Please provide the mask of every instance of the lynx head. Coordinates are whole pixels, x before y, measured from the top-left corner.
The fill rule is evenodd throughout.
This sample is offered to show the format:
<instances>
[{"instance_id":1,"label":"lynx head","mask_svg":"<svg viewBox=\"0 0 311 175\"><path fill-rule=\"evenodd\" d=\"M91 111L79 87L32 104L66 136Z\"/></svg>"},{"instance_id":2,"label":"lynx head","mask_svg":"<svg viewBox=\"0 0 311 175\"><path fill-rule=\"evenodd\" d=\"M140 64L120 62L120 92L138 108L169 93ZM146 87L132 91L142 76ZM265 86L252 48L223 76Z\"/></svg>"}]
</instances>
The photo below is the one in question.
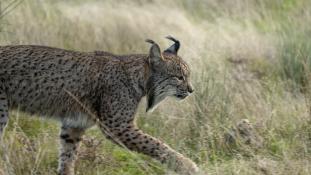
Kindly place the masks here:
<instances>
[{"instance_id":1,"label":"lynx head","mask_svg":"<svg viewBox=\"0 0 311 175\"><path fill-rule=\"evenodd\" d=\"M183 99L187 97L191 93L194 91L189 79L190 72L189 67L183 59L177 55L178 50L180 46L180 42L174 38L168 35L167 39L174 41L174 44L167 49L165 51L161 52L159 45L153 41L149 39L145 41L152 44L149 54L149 65L151 74L150 75L147 82L147 111L151 110L155 108L157 104L163 100L168 96L172 96L178 99Z\"/></svg>"}]
</instances>

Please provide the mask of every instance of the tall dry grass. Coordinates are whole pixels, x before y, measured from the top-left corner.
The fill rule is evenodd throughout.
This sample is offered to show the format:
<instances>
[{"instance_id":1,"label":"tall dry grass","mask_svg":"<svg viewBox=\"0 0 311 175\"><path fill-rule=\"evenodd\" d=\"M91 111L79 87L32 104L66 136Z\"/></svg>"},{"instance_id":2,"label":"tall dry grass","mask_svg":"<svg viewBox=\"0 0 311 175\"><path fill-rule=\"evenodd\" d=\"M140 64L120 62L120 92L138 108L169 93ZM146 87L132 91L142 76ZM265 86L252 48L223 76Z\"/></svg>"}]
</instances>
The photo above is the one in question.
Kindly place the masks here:
<instances>
[{"instance_id":1,"label":"tall dry grass","mask_svg":"<svg viewBox=\"0 0 311 175\"><path fill-rule=\"evenodd\" d=\"M192 78L195 88L195 94L180 103L168 98L151 115L144 112L145 105L143 101L137 114L139 126L147 132L162 139L179 151L195 160L201 168L210 174L300 174L310 174L311 133L310 100L310 42L308 38L310 31L311 3L307 0L265 0L261 1L251 0L205 0L158 1L138 0L131 1L113 0L100 1L96 0L82 1L29 0L24 2L2 20L0 38L0 44L39 44L84 51L103 50L118 54L137 53L147 53L149 45L143 41L148 37L160 43L162 50L171 44L163 36L173 35L181 41L180 55L189 63L192 69ZM1 154L0 166L6 174L54 174L57 166L57 144L58 123L30 118L18 111L14 111L5 137L6 149ZM144 155L132 155L103 139L100 133L94 128L89 131L84 142L77 168L77 174L164 174L167 169ZM264 139L260 148L242 143L231 146L225 143L225 135L230 132L237 122L245 118L249 120L258 134ZM141 164L147 164L149 168L145 168Z\"/></svg>"}]
</instances>

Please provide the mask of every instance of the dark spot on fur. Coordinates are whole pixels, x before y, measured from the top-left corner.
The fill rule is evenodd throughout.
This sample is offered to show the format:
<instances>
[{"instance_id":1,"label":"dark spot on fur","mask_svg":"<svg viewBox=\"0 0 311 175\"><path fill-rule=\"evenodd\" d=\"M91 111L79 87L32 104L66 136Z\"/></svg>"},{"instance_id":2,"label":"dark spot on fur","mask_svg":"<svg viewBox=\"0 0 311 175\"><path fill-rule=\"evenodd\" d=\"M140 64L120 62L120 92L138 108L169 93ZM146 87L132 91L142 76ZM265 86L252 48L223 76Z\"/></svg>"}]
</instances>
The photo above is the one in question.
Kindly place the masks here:
<instances>
[{"instance_id":1,"label":"dark spot on fur","mask_svg":"<svg viewBox=\"0 0 311 175\"><path fill-rule=\"evenodd\" d=\"M72 139L65 139L65 142L68 143L74 143L74 140Z\"/></svg>"},{"instance_id":2,"label":"dark spot on fur","mask_svg":"<svg viewBox=\"0 0 311 175\"><path fill-rule=\"evenodd\" d=\"M69 135L67 134L62 134L64 135L60 135L61 139L65 139L69 138Z\"/></svg>"}]
</instances>

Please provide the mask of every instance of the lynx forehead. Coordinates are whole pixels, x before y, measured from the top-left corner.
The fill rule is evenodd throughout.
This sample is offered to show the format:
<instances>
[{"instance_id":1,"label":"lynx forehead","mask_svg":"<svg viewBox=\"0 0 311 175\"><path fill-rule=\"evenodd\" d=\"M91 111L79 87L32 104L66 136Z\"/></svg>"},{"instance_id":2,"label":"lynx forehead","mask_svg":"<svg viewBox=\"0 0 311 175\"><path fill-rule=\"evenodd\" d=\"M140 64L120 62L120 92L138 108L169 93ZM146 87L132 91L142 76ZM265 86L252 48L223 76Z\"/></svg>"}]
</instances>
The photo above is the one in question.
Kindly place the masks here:
<instances>
[{"instance_id":1,"label":"lynx forehead","mask_svg":"<svg viewBox=\"0 0 311 175\"><path fill-rule=\"evenodd\" d=\"M0 135L2 136L9 117L9 109L18 109L31 114L37 114L59 120L62 124L60 135L60 148L58 172L62 175L73 175L75 162L80 142L86 129L96 124L107 138L134 151L143 153L171 166L175 170L182 174L192 174L198 171L196 164L157 139L144 133L135 125L134 118L137 107L143 96L147 96L147 111L152 109L169 95L184 100L193 90L189 78L190 71L188 65L177 55L181 43L173 37L166 37L175 43L162 52L158 44L151 40L146 41L152 44L149 54L116 55L106 52L99 51L91 52L80 52L42 46L22 45L0 47ZM4 144L1 139L0 144Z\"/></svg>"}]
</instances>

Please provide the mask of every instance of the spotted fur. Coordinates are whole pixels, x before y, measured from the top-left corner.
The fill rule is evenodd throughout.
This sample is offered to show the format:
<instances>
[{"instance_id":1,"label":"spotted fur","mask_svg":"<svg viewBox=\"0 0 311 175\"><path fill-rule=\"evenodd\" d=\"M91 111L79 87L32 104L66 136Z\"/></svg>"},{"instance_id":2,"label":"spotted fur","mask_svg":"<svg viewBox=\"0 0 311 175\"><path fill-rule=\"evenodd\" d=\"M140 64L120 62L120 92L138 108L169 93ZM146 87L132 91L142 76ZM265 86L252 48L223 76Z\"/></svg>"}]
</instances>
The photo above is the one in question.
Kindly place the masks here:
<instances>
[{"instance_id":1,"label":"spotted fur","mask_svg":"<svg viewBox=\"0 0 311 175\"><path fill-rule=\"evenodd\" d=\"M94 52L80 52L42 46L23 45L13 46L0 46L0 135L2 136L9 117L8 109L17 109L32 114L36 114L59 120L62 124L60 136L60 150L58 171L60 175L74 175L74 163L76 159L80 141L86 129L97 124L104 134L115 142L125 146L131 150L146 154L164 163L171 165L182 174L192 174L198 170L197 166L190 159L186 158L159 140L141 131L134 123L135 112L142 97L147 96L148 102L147 110L152 109L167 96L174 96L181 99L185 98L193 90L189 82L189 67L178 55L171 52L161 52L157 44L153 42L149 54L131 55L120 56L105 52L98 51Z\"/></svg>"}]
</instances>

